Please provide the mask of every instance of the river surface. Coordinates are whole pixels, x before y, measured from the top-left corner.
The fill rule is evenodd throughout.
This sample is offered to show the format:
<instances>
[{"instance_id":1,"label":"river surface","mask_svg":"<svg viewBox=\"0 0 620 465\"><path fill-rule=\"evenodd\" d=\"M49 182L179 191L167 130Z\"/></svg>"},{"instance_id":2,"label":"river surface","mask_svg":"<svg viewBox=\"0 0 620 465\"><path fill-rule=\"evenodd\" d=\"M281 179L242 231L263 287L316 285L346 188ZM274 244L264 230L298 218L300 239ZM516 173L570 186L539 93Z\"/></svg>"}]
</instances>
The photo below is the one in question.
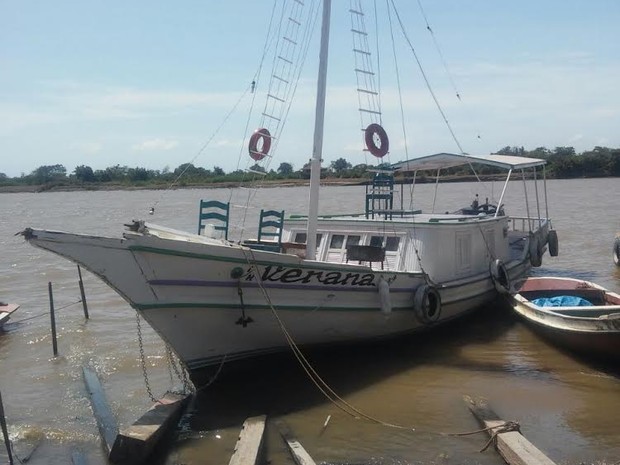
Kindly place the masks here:
<instances>
[{"instance_id":1,"label":"river surface","mask_svg":"<svg viewBox=\"0 0 620 465\"><path fill-rule=\"evenodd\" d=\"M418 336L374 346L351 347L308 355L318 372L342 398L367 415L385 422L417 429L396 429L348 416L323 397L288 353L252 365L242 376L224 366L211 385L199 393L193 413L168 456L158 460L163 464L219 464L228 462L244 418L267 413L266 455L273 465L292 463L274 426L276 420L284 420L316 462L369 464L502 464L502 459L493 451L479 452L488 439L485 435L449 436L438 433L472 431L480 428L462 400L464 394L485 398L502 419L518 421L525 436L558 464L613 464L620 461L620 367L602 366L557 350L511 316L504 302L498 301L453 325ZM29 245L16 233L29 226L120 237L125 222L142 217L155 223L191 231L196 229L199 198L228 200L231 190L68 192L0 195L0 300L22 304L0 337L0 384L10 435L21 458L37 443L29 464L67 464L74 450L83 452L91 465L106 463L82 377L83 365L97 370L120 427L128 426L151 406L141 367L135 312L118 296L90 273L83 272L91 319L86 322L80 303L76 265ZM551 181L547 183L549 211L560 240L560 256L552 258L545 255L542 266L533 273L577 277L593 281L620 293L620 269L614 266L611 254L615 232L620 232L620 178ZM163 344L146 324L141 325L150 388L157 397L180 383L171 376ZM499 197L501 184L481 186L471 183L441 185L435 211L452 210L468 204L474 195ZM260 207L284 209L288 213L304 213L308 195L303 187L262 189L253 202ZM325 187L321 194L321 209L328 214L363 210L363 187ZM232 237L255 230L259 210L234 209ZM53 357L48 304L48 281L53 283L58 333L59 357ZM427 211L433 205L432 185L416 186L414 206ZM526 212L518 202L523 186L514 182L505 201L508 215ZM233 204L240 205L248 191L234 190ZM4 446L0 445L0 462L5 463ZM530 199L536 194L528 185ZM147 215L153 205L156 214Z\"/></svg>"}]
</instances>

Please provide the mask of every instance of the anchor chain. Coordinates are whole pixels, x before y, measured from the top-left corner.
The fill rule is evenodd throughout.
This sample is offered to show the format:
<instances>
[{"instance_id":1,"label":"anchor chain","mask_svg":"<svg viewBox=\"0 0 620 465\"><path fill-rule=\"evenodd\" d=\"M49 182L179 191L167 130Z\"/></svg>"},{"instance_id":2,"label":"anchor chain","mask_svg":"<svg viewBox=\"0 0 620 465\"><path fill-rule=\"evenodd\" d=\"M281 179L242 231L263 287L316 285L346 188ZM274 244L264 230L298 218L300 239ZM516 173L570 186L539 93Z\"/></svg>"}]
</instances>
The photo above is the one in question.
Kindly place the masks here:
<instances>
[{"instance_id":1,"label":"anchor chain","mask_svg":"<svg viewBox=\"0 0 620 465\"><path fill-rule=\"evenodd\" d=\"M187 377L187 372L183 366L178 365L175 357L170 345L166 344L166 348L168 363L168 369L172 386L172 375L171 366L178 380L182 382L183 386L183 394L187 393L192 392L191 386Z\"/></svg>"},{"instance_id":2,"label":"anchor chain","mask_svg":"<svg viewBox=\"0 0 620 465\"><path fill-rule=\"evenodd\" d=\"M136 318L137 328L139 347L141 366L147 392L151 400L156 404L157 401L152 392L149 382L145 358L143 343L141 327L140 316L138 312L136 312Z\"/></svg>"}]
</instances>

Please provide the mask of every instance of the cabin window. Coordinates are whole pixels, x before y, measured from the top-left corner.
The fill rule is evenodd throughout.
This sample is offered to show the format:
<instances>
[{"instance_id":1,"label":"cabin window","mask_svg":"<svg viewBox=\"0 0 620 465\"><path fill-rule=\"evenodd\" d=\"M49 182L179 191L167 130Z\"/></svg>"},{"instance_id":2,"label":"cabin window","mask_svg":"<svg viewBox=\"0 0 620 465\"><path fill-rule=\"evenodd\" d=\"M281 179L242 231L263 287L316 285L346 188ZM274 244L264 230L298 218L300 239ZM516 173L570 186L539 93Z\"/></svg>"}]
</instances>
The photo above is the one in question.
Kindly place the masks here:
<instances>
[{"instance_id":1,"label":"cabin window","mask_svg":"<svg viewBox=\"0 0 620 465\"><path fill-rule=\"evenodd\" d=\"M398 249L400 241L400 237L396 237L392 236L386 238L386 243L385 247L386 251L390 252L390 251L394 252L399 250Z\"/></svg>"},{"instance_id":2,"label":"cabin window","mask_svg":"<svg viewBox=\"0 0 620 465\"><path fill-rule=\"evenodd\" d=\"M345 236L340 234L337 234L332 236L330 243L330 249L341 249L344 243Z\"/></svg>"},{"instance_id":3,"label":"cabin window","mask_svg":"<svg viewBox=\"0 0 620 465\"><path fill-rule=\"evenodd\" d=\"M369 246L383 248L385 252L385 258L384 265L385 269L394 270L398 268L400 260L400 256L398 253L401 237L397 236L370 236Z\"/></svg>"},{"instance_id":4,"label":"cabin window","mask_svg":"<svg viewBox=\"0 0 620 465\"><path fill-rule=\"evenodd\" d=\"M350 246L359 244L361 236L357 235L334 234L330 236L329 243L329 247L326 253L326 261L334 263L341 263L346 260L347 252L347 248Z\"/></svg>"},{"instance_id":5,"label":"cabin window","mask_svg":"<svg viewBox=\"0 0 620 465\"><path fill-rule=\"evenodd\" d=\"M385 237L385 246L384 243L384 238L380 236L371 236L370 242L369 246L380 247L384 247L386 251L390 252L394 252L398 251L400 241L400 237L392 236Z\"/></svg>"},{"instance_id":6,"label":"cabin window","mask_svg":"<svg viewBox=\"0 0 620 465\"><path fill-rule=\"evenodd\" d=\"M299 232L297 233L296 233L294 238L294 242L297 243L305 244L307 239L307 233L303 232ZM317 244L317 248L320 247L321 242L322 238L322 234L317 234L317 238L316 242Z\"/></svg>"}]
</instances>

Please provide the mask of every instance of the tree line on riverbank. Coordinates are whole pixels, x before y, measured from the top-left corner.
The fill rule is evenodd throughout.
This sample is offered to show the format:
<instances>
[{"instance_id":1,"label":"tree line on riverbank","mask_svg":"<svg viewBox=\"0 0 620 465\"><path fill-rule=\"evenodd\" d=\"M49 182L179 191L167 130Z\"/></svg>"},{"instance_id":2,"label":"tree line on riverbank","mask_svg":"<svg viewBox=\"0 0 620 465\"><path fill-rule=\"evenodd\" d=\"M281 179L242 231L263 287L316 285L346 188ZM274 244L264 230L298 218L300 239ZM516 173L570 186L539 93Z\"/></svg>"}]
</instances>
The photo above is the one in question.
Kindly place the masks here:
<instances>
[{"instance_id":1,"label":"tree line on riverbank","mask_svg":"<svg viewBox=\"0 0 620 465\"><path fill-rule=\"evenodd\" d=\"M117 165L100 170L94 170L89 166L83 165L77 166L70 174L62 164L40 166L29 174L11 178L0 172L0 187L18 187L39 186L43 189L60 188L118 188L134 187L155 188L173 185L179 187L204 186L223 183L230 184L240 183L249 180L247 172L239 170L228 173L218 166L211 169L195 166L191 163L184 163L174 169L153 170L141 167L134 168ZM495 153L502 154L547 159L546 173L548 178L560 179L582 177L620 177L620 148L595 147L589 151L577 153L573 147L557 147L552 150L542 147L527 152L523 147L507 146ZM343 158L339 158L322 169L322 177L328 179L358 179L362 181L372 176L368 169L377 167L364 164L353 165ZM311 173L307 164L296 171L291 163L282 162L277 169L268 171L258 165L254 165L251 170L264 172L266 181L292 181L309 179ZM462 176L466 180L473 174L467 165L446 170L446 174L457 179ZM488 166L478 166L477 173L482 176L496 174L502 171ZM418 179L422 181L427 177L434 177L436 173L420 173Z\"/></svg>"}]
</instances>

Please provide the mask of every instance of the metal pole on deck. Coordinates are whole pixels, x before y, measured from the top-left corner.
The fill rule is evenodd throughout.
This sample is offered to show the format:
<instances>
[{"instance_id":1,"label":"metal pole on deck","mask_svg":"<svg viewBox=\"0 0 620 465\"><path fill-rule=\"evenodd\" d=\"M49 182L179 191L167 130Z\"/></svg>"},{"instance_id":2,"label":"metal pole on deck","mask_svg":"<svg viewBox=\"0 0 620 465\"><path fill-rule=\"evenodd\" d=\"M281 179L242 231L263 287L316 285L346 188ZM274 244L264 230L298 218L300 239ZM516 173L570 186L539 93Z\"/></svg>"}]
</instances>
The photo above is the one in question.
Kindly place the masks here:
<instances>
[{"instance_id":1,"label":"metal pole on deck","mask_svg":"<svg viewBox=\"0 0 620 465\"><path fill-rule=\"evenodd\" d=\"M77 266L79 278L79 287L81 295L81 299L83 306L84 315L86 319L89 319L89 316L87 303L82 278L80 265Z\"/></svg>"},{"instance_id":2,"label":"metal pole on deck","mask_svg":"<svg viewBox=\"0 0 620 465\"><path fill-rule=\"evenodd\" d=\"M48 282L48 288L50 307L50 311L51 325L52 337L53 351L54 357L58 355L57 341L56 330L55 317L53 297L52 284L51 282Z\"/></svg>"},{"instance_id":3,"label":"metal pole on deck","mask_svg":"<svg viewBox=\"0 0 620 465\"><path fill-rule=\"evenodd\" d=\"M4 440L10 465L13 465L14 463L12 456L11 446L9 438L7 426L5 417L3 404L2 400L1 391L0 394L0 424L4 438Z\"/></svg>"}]
</instances>

